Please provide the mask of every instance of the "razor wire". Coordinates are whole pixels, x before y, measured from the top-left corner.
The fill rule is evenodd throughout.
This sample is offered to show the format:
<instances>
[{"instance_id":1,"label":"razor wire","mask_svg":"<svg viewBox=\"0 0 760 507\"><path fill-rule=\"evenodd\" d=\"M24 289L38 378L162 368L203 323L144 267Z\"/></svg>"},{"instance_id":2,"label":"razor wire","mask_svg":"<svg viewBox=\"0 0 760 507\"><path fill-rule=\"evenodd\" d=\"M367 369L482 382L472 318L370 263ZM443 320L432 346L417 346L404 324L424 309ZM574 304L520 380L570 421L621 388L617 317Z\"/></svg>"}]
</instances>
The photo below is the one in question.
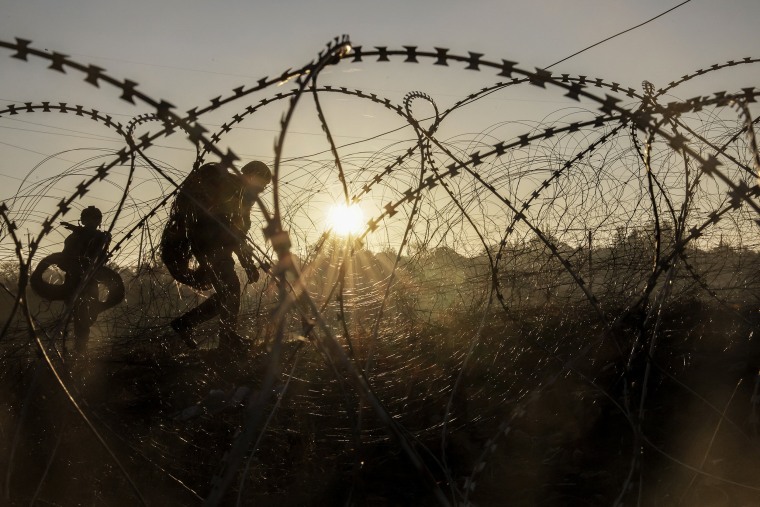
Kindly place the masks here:
<instances>
[{"instance_id":1,"label":"razor wire","mask_svg":"<svg viewBox=\"0 0 760 507\"><path fill-rule=\"evenodd\" d=\"M20 365L36 365L34 346L81 417L109 453L141 502L147 503L142 485L120 461L141 458L207 505L220 505L238 480L238 504L255 483L283 491L282 478L295 474L277 453L308 445L322 451L340 443L329 459L337 469L345 469L351 495L360 496L365 485L364 458L381 449L410 463L425 495L440 505L480 503L478 484L512 430L570 377L588 389L583 400L606 400L626 422L630 435L628 457L608 486L617 501L646 494L644 449L647 445L677 463L687 463L658 446L646 425L652 379L660 365L665 312L683 302L708 300L737 316L731 323L731 344L757 323L744 309L756 306L760 155L757 150L753 110L760 89L749 87L660 104L658 98L710 72L758 63L752 57L699 70L656 91L646 82L643 91L600 79L524 69L511 60L490 61L479 53L455 54L441 47L428 52L412 46L364 48L336 37L312 62L273 78L266 77L180 114L169 101L148 97L133 80L112 78L100 67L79 64L64 54L33 49L30 41L0 42L17 60L47 62L51 70L74 75L136 107L148 107L124 125L89 105L43 102L12 104L0 111L0 119L40 113L70 115L114 131L125 146L95 155L37 183L25 177L16 196L0 206L5 299L11 302L0 337L6 382L26 375ZM245 288L239 327L260 344L261 353L219 365L211 337L196 357L176 349L167 320L205 296L171 280L157 255L168 206L188 171L213 157L235 174L238 155L221 144L243 124L278 106L283 111L271 159L274 172L271 207L257 199L263 241L248 238L268 279ZM109 378L156 387L140 399L160 406L144 417L162 421L156 428L116 421L117 403L93 406L66 347L66 325L73 308L40 301L28 287L29 273L45 254L61 246L54 223L85 203L105 183L120 195L108 211L114 241L107 260L127 282L128 302L102 316L100 345L94 353L113 368ZM485 80L500 79L442 109L427 92L412 89L399 101L324 81L323 68L350 64L371 68L393 62L479 72ZM456 118L488 97L524 87L567 99L568 106L535 121L501 120L475 135L456 131ZM332 96L362 101L413 132L408 139L367 151L338 145L331 131L338 117ZM344 203L367 204L374 210L362 231L346 239L320 228L313 213L334 181ZM311 99L329 157L285 158L284 153L295 118ZM195 153L191 165L178 168L150 154L160 140L178 137ZM684 468L745 492L760 492L760 485L703 470L703 464ZM235 434L208 451L209 467L195 465L203 441L224 430ZM234 108L217 132L208 136L204 118ZM132 433L132 448L118 456L111 442ZM5 496L11 498L12 459L6 475ZM166 375L167 370L188 381L183 387ZM432 108L432 114L415 115L415 105ZM16 414L23 414L33 390L28 393ZM270 94L242 107L252 94ZM581 324L592 336L568 331ZM120 169L127 168L126 182L117 184ZM235 393L219 399L221 386ZM292 81L293 89L270 93Z\"/></svg>"}]
</instances>

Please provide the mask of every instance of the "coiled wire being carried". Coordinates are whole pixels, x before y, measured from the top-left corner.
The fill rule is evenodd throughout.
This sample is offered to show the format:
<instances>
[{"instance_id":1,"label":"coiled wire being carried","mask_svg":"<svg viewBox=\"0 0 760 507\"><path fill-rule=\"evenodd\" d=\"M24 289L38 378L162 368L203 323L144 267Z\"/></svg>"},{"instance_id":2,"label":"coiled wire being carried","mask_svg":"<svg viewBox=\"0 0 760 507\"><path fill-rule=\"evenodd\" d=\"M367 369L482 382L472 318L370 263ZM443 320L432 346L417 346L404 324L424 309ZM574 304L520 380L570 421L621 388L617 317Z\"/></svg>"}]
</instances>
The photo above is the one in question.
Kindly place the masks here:
<instances>
[{"instance_id":1,"label":"coiled wire being carried","mask_svg":"<svg viewBox=\"0 0 760 507\"><path fill-rule=\"evenodd\" d=\"M92 205L82 211L80 221L83 225L76 225L66 222L61 223L64 227L72 232L64 242L64 250L44 257L37 265L30 278L30 286L41 297L48 300L72 300L75 296L80 299L86 292L89 317L93 322L98 314L120 303L125 297L125 288L122 280L118 273L102 264L107 257L107 249L111 237L108 232L97 230L103 218L100 210ZM65 275L62 283L51 283L49 275L46 279L45 274L54 265ZM77 297L77 290L82 285L82 293ZM105 293L105 300L100 299L101 293Z\"/></svg>"},{"instance_id":2,"label":"coiled wire being carried","mask_svg":"<svg viewBox=\"0 0 760 507\"><path fill-rule=\"evenodd\" d=\"M30 284L33 290L42 298L53 301L66 300L73 296L81 281L81 277L70 274L69 261L63 252L56 252L45 257L38 263L30 278ZM125 286L120 276L112 269L102 265L94 271L91 279L98 284L101 293L105 292L105 299L97 302L97 313L101 313L117 305L125 299ZM63 283L51 283L44 275L53 265L65 274Z\"/></svg>"},{"instance_id":3,"label":"coiled wire being carried","mask_svg":"<svg viewBox=\"0 0 760 507\"><path fill-rule=\"evenodd\" d=\"M187 187L200 189L201 193L205 190L194 171L183 185L171 207L170 214L162 233L160 245L161 258L170 273L175 280L198 290L207 290L211 288L211 273L204 269L203 264L198 263L194 255L191 237L191 231L197 228L196 214L200 212L199 207L204 205L209 206L206 202L196 203L188 196Z\"/></svg>"}]
</instances>

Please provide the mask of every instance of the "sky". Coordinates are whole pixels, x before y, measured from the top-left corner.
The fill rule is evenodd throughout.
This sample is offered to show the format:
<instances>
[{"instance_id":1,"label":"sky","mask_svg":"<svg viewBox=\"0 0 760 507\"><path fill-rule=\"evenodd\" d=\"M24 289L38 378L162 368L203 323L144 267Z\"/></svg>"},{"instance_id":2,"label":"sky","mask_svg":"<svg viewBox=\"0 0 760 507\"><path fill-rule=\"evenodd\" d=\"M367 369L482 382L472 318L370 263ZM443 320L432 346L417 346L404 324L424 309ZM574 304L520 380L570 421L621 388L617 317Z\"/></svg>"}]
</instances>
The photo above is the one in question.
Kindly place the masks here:
<instances>
[{"instance_id":1,"label":"sky","mask_svg":"<svg viewBox=\"0 0 760 507\"><path fill-rule=\"evenodd\" d=\"M52 0L1 1L0 31L6 40L17 36L35 41L35 45L68 54L81 61L96 61L111 71L130 75L158 92L174 95L177 82L168 83L169 78L198 81L215 74L238 77L260 77L307 61L333 36L348 33L356 45L446 47L454 50L479 52L541 68L600 40L648 19L681 2L612 0L450 1L420 1L348 2L343 0L258 2L240 0L213 2L192 0L115 2L111 1L71 0L63 3ZM606 78L636 83L646 78L655 83L708 64L748 55L760 40L755 26L760 16L760 4L753 0L694 0L641 28L567 61L554 70L579 74L603 74Z\"/></svg>"},{"instance_id":2,"label":"sky","mask_svg":"<svg viewBox=\"0 0 760 507\"><path fill-rule=\"evenodd\" d=\"M547 66L604 39L643 22L680 3L649 0L474 0L469 2L440 0L366 2L282 0L278 2L172 0L119 2L88 0L0 0L0 39L30 39L33 47L66 54L78 62L102 66L111 76L133 80L151 97L168 100L182 112L266 76L275 76L309 62L335 35L348 34L354 46L399 48L406 45L449 48L453 53L477 52L492 60L509 59L528 69ZM645 78L658 87L697 69L748 56L758 57L760 4L757 0L692 0L673 12L552 67L552 72L599 77L638 89ZM0 200L10 202L31 172L33 179L81 162L85 156L63 150L105 149L113 147L114 136L96 125L50 115L0 118ZM47 101L86 105L108 113L121 122L151 110L119 101L113 89L90 87L78 77L50 71L41 61L22 62L0 51L0 108L15 103ZM395 64L340 65L323 73L321 82L358 88L400 102L407 91L422 90L443 107L494 81L490 76L454 69L413 68ZM335 101L329 107L339 145L399 127L398 120L356 103ZM239 137L229 138L229 146L245 159L259 158L269 163L282 109L260 114ZM519 118L557 107L552 98L520 92L507 98L484 100L483 119L474 113L456 127L473 131L485 128L488 115L497 105ZM286 155L296 156L325 148L324 138L313 116L294 123ZM698 94L758 85L760 70L757 65L700 80ZM179 169L192 162L192 153L181 141L167 141L158 159ZM212 130L230 116L208 117ZM382 138L386 144L408 136ZM682 99L690 96L689 84L684 86Z\"/></svg>"}]
</instances>

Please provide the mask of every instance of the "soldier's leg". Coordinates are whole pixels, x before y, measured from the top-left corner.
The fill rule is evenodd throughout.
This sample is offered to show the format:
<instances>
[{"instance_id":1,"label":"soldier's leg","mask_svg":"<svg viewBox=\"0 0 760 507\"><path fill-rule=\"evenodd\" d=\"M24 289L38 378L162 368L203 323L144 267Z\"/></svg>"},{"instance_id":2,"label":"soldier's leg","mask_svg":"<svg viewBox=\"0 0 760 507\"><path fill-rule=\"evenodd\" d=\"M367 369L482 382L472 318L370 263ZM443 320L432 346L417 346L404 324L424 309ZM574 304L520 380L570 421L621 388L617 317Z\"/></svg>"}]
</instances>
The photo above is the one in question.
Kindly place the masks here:
<instances>
[{"instance_id":1,"label":"soldier's leg","mask_svg":"<svg viewBox=\"0 0 760 507\"><path fill-rule=\"evenodd\" d=\"M75 340L74 345L74 349L78 352L82 353L86 350L90 332L90 320L87 302L80 300L76 304L73 310L73 321Z\"/></svg>"},{"instance_id":2,"label":"soldier's leg","mask_svg":"<svg viewBox=\"0 0 760 507\"><path fill-rule=\"evenodd\" d=\"M193 348L197 348L197 342L192 338L191 333L196 326L220 314L220 296L215 293L203 302L172 321L170 324L174 331L178 333L188 347ZM214 269L213 264L213 259L210 255L199 254L197 258L202 270L213 274Z\"/></svg>"},{"instance_id":3,"label":"soldier's leg","mask_svg":"<svg viewBox=\"0 0 760 507\"><path fill-rule=\"evenodd\" d=\"M212 264L214 268L212 279L212 284L219 299L219 313L220 317L219 328L220 348L227 348L231 345L237 345L240 339L236 332L237 319L240 307L240 282L234 268L235 264L230 251L223 251L213 258Z\"/></svg>"},{"instance_id":4,"label":"soldier's leg","mask_svg":"<svg viewBox=\"0 0 760 507\"><path fill-rule=\"evenodd\" d=\"M213 294L202 303L188 311L171 322L171 327L178 332L189 332L199 324L208 320L219 314L219 295Z\"/></svg>"},{"instance_id":5,"label":"soldier's leg","mask_svg":"<svg viewBox=\"0 0 760 507\"><path fill-rule=\"evenodd\" d=\"M75 338L75 350L80 353L84 353L87 349L87 345L89 340L91 327L97 319L98 311L98 288L96 282L91 282L81 293L73 309L74 315L73 315Z\"/></svg>"}]
</instances>

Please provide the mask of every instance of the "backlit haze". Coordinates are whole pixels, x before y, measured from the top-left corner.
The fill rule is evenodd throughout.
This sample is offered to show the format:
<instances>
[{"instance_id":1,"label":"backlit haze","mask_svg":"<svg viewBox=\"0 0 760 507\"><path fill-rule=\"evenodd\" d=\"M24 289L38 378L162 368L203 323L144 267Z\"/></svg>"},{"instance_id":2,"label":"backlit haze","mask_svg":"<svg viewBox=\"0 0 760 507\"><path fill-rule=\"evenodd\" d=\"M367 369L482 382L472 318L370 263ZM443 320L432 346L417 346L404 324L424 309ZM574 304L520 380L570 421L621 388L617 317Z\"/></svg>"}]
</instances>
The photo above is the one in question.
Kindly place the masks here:
<instances>
[{"instance_id":1,"label":"backlit haze","mask_svg":"<svg viewBox=\"0 0 760 507\"><path fill-rule=\"evenodd\" d=\"M2 40L29 39L33 47L63 54L80 63L97 65L116 78L133 80L148 96L173 103L179 113L208 104L213 99L309 62L333 37L348 33L353 46L398 48L417 45L420 49L449 48L455 54L482 53L492 61L513 60L526 69L544 68L586 47L656 16L679 2L520 1L432 2L284 2L253 5L249 2L116 2L31 0L23 2L3 1L0 28ZM370 177L414 142L414 131L398 117L374 103L341 95L321 94L321 105L347 174L346 189L341 183L313 104L304 96L285 137L280 173L283 211L304 247L327 229L345 227L328 218L334 205L358 194ZM755 0L712 2L695 0L650 23L552 67L554 74L587 75L639 89L644 79L661 86L699 68L753 55L760 44L756 23L760 16L760 4ZM30 114L0 117L0 199L24 215L15 217L23 229L35 231L61 198L72 193L82 179L124 145L122 139L101 125L64 114ZM394 62L352 62L350 58L318 75L317 85L358 89L400 104L407 93L417 90L431 96L441 110L496 80L494 76L460 69ZM139 115L154 112L142 104L129 105L110 87L93 88L76 76L49 70L44 62L15 60L7 50L0 57L0 106L37 102L79 104L95 109L124 124ZM469 151L472 139L489 140L489 129L503 121L531 123L573 114L573 105L560 95L522 86L517 92L487 96L443 124L436 136ZM224 137L218 147L234 151L244 163L255 158L272 165L279 125L287 100L263 108ZM114 229L116 237L140 217L140 210L174 188L146 167L136 173L123 213ZM182 135L157 141L150 151L151 160L179 183L195 159L196 149ZM80 203L103 208L107 220L114 215L128 171L122 167L108 183L95 187ZM757 65L701 80L698 92L740 89L758 82ZM294 83L283 83L276 91L271 88L198 119L211 134L247 105L291 89ZM366 239L369 247L395 242L405 226L389 221ZM364 220L377 215L392 196L379 193L362 200ZM413 174L398 174L397 192L415 184ZM414 103L416 118L427 118L433 111L425 102ZM490 226L485 219L481 230L498 239L501 225ZM668 101L688 97L692 92L687 83ZM271 207L272 189L263 195ZM466 251L469 237L456 246ZM13 197L27 195L22 203Z\"/></svg>"}]
</instances>

